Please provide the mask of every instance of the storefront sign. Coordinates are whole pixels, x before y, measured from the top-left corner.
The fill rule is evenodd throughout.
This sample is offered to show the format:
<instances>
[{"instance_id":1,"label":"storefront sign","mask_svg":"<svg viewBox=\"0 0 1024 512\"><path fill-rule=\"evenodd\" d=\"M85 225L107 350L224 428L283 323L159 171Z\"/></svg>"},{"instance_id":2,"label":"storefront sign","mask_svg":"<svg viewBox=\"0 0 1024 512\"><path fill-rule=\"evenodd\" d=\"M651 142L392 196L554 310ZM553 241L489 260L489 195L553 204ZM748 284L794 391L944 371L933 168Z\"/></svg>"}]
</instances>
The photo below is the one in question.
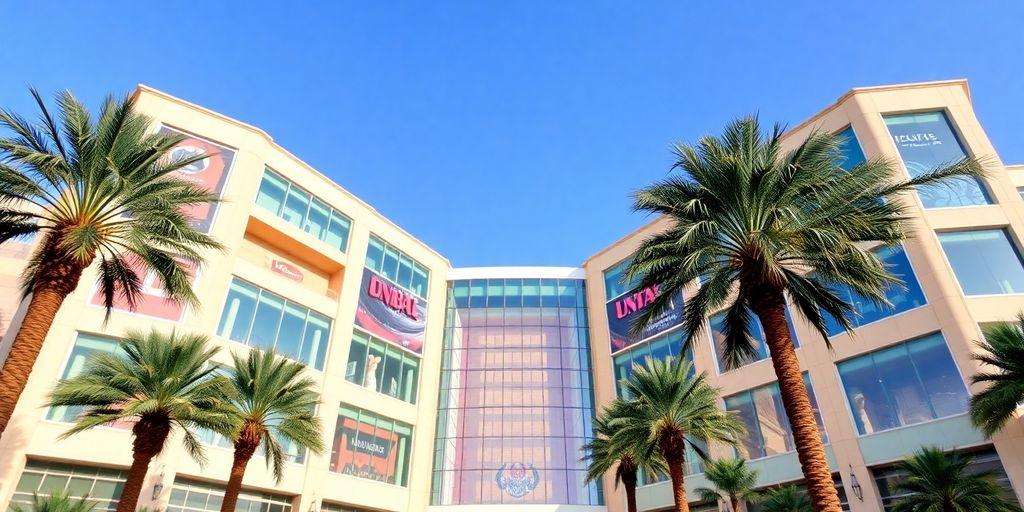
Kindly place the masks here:
<instances>
[{"instance_id":1,"label":"storefront sign","mask_svg":"<svg viewBox=\"0 0 1024 512\"><path fill-rule=\"evenodd\" d=\"M420 299L409 292L391 283L378 274L368 269L364 270L356 317L356 325L377 337L421 354L425 330L426 304Z\"/></svg>"},{"instance_id":2,"label":"storefront sign","mask_svg":"<svg viewBox=\"0 0 1024 512\"><path fill-rule=\"evenodd\" d=\"M210 191L220 198L230 173L235 154L234 150L167 127L162 127L159 132L163 134L186 136L184 140L170 150L168 156L173 159L182 159L202 154L209 156L182 168L171 174L173 177L189 181ZM218 203L191 206L183 212L193 219L193 228L209 234L216 215Z\"/></svg>"},{"instance_id":3,"label":"storefront sign","mask_svg":"<svg viewBox=\"0 0 1024 512\"><path fill-rule=\"evenodd\" d=\"M373 434L373 427L362 424L361 429L357 430L355 420L345 417L339 426L341 433L340 444L336 439L331 465L331 470L344 474L372 480L394 483L394 477L396 461L395 453L393 449L397 441L397 437L380 437Z\"/></svg>"},{"instance_id":4,"label":"storefront sign","mask_svg":"<svg viewBox=\"0 0 1024 512\"><path fill-rule=\"evenodd\" d=\"M657 284L649 287L636 289L608 303L607 310L612 352L624 349L644 339L657 335L682 323L683 319L683 302L681 293L677 292L665 310L646 326L639 337L634 338L629 335L631 325L634 319L638 317L640 313L650 306L661 293Z\"/></svg>"},{"instance_id":5,"label":"storefront sign","mask_svg":"<svg viewBox=\"0 0 1024 512\"><path fill-rule=\"evenodd\" d=\"M289 263L276 259L270 261L270 269L274 272L296 282L303 282L304 275L298 267Z\"/></svg>"}]
</instances>

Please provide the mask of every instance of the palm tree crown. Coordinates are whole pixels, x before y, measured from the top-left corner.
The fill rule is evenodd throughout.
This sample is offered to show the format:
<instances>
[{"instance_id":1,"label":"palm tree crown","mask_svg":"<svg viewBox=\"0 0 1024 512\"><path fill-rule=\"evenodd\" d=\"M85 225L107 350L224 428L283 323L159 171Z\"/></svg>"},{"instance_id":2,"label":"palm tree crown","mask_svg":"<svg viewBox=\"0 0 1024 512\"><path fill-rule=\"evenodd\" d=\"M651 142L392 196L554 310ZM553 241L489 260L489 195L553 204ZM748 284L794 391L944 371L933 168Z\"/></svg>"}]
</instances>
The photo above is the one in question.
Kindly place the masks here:
<instances>
[{"instance_id":1,"label":"palm tree crown","mask_svg":"<svg viewBox=\"0 0 1024 512\"><path fill-rule=\"evenodd\" d=\"M787 485L765 492L762 504L762 512L812 512L812 504L806 493L801 490L794 485Z\"/></svg>"},{"instance_id":2,"label":"palm tree crown","mask_svg":"<svg viewBox=\"0 0 1024 512\"><path fill-rule=\"evenodd\" d=\"M1007 499L1005 490L998 485L990 472L977 473L968 470L973 458L954 452L946 454L939 447L925 447L903 461L899 466L907 475L896 484L897 489L911 494L895 502L893 512L970 511L1003 512L1019 512L1021 508Z\"/></svg>"},{"instance_id":3,"label":"palm tree crown","mask_svg":"<svg viewBox=\"0 0 1024 512\"><path fill-rule=\"evenodd\" d=\"M656 453L643 450L641 445L616 443L612 439L616 432L615 424L629 419L623 415L628 412L628 408L622 399L616 399L604 407L602 411L595 419L594 438L583 447L584 455L582 460L587 462L587 483L599 480L609 471L614 469L615 486L623 485L627 495L627 508L629 512L636 512L636 499L635 494L640 472L651 475L664 474L667 470L664 459Z\"/></svg>"},{"instance_id":4,"label":"palm tree crown","mask_svg":"<svg viewBox=\"0 0 1024 512\"><path fill-rule=\"evenodd\" d=\"M18 504L10 503L10 510L13 512L92 512L95 507L95 502L90 500L87 496L76 499L72 497L70 493L62 490L55 490L46 496L33 495L33 502L30 508L25 508Z\"/></svg>"},{"instance_id":5,"label":"palm tree crown","mask_svg":"<svg viewBox=\"0 0 1024 512\"><path fill-rule=\"evenodd\" d=\"M1024 402L1024 329L1024 313L1018 313L1017 323L1001 323L984 329L984 338L979 344L982 351L973 357L986 366L972 378L974 384L983 383L989 384L988 388L972 396L970 410L973 423L984 431L987 436L992 436L1004 426L1008 420L1014 416L1020 404Z\"/></svg>"},{"instance_id":6,"label":"palm tree crown","mask_svg":"<svg viewBox=\"0 0 1024 512\"><path fill-rule=\"evenodd\" d=\"M205 463L203 448L195 432L199 429L228 431L233 424L227 399L231 384L226 378L215 375L216 369L208 363L218 349L207 347L207 337L199 335L161 334L154 331L149 333L129 332L121 343L121 354L98 354L91 357L80 375L59 382L49 397L49 406L85 407L84 412L62 438L99 426L128 421L133 421L133 460L118 508L119 512L134 511L149 461L163 450L165 442L172 430L180 430L185 450L198 462Z\"/></svg>"},{"instance_id":7,"label":"palm tree crown","mask_svg":"<svg viewBox=\"0 0 1024 512\"><path fill-rule=\"evenodd\" d=\"M759 495L755 488L759 474L757 470L749 467L744 459L718 459L705 465L704 476L715 488L698 488L696 491L701 500L714 503L720 500L728 502L733 512L739 512L738 506L741 501L755 501Z\"/></svg>"}]
</instances>

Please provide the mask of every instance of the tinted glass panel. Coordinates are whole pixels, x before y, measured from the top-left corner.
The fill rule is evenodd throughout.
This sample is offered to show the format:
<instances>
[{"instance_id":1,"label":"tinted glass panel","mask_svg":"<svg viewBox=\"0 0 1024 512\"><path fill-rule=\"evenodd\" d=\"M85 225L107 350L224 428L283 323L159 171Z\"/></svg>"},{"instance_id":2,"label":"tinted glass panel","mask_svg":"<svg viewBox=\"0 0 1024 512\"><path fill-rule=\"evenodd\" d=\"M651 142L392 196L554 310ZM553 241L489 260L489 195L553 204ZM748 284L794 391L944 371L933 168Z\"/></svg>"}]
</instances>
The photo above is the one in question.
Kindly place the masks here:
<instances>
[{"instance_id":1,"label":"tinted glass panel","mask_svg":"<svg viewBox=\"0 0 1024 512\"><path fill-rule=\"evenodd\" d=\"M1010 240L1007 231L1000 229L990 230L945 232L938 234L940 242L961 287L966 295L982 295L1024 293L1024 268L1017 250Z\"/></svg>"}]
</instances>

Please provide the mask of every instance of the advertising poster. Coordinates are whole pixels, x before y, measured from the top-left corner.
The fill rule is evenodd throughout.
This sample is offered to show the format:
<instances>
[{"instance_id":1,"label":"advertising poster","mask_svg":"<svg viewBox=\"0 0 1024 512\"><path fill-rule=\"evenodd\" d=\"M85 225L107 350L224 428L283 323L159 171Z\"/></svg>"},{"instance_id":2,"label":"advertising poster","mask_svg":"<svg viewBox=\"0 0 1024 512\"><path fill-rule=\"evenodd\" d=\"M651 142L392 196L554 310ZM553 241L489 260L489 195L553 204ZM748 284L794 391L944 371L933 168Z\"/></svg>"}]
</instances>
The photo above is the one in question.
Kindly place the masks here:
<instances>
[{"instance_id":1,"label":"advertising poster","mask_svg":"<svg viewBox=\"0 0 1024 512\"><path fill-rule=\"evenodd\" d=\"M636 289L606 304L611 342L611 352L616 352L681 324L683 320L683 301L681 293L677 292L667 308L649 325L644 329L640 337L634 338L629 336L630 327L633 320L652 303L660 293L658 286L654 285L643 289Z\"/></svg>"},{"instance_id":2,"label":"advertising poster","mask_svg":"<svg viewBox=\"0 0 1024 512\"><path fill-rule=\"evenodd\" d=\"M183 168L172 174L172 176L190 181L209 190L220 197L231 170L235 155L235 151L231 149L167 127L161 127L160 133L185 136L186 138L169 152L169 156L174 159L182 159L205 153L208 157ZM210 233L218 208L217 204L192 206L185 213L194 220L193 226L198 230L204 233Z\"/></svg>"},{"instance_id":3,"label":"advertising poster","mask_svg":"<svg viewBox=\"0 0 1024 512\"><path fill-rule=\"evenodd\" d=\"M156 272L150 269L146 272L144 264L137 260L129 260L129 265L138 275L142 276L142 287L134 311L121 295L115 294L113 309L170 321L177 322L183 318L185 306L179 303L167 299L163 283ZM97 284L90 299L90 305L103 307L104 303L102 294ZM193 286L198 281L194 266L186 263L186 271L191 275L190 280Z\"/></svg>"},{"instance_id":4,"label":"advertising poster","mask_svg":"<svg viewBox=\"0 0 1024 512\"><path fill-rule=\"evenodd\" d=\"M921 175L957 161L967 156L951 126L944 115L940 113L925 113L886 117L886 124L909 174L913 176ZM978 182L960 181L942 185L919 187L918 192L925 207L952 207L986 204L990 201Z\"/></svg>"},{"instance_id":5,"label":"advertising poster","mask_svg":"<svg viewBox=\"0 0 1024 512\"><path fill-rule=\"evenodd\" d=\"M375 272L369 269L364 269L355 321L356 325L374 336L412 351L421 355L425 331L426 313L426 304L411 293L391 283Z\"/></svg>"},{"instance_id":6,"label":"advertising poster","mask_svg":"<svg viewBox=\"0 0 1024 512\"><path fill-rule=\"evenodd\" d=\"M390 432L381 432L385 437L377 436L373 426L364 424L357 431L357 423L354 419L342 417L339 422L340 439L337 435L331 459L331 471L394 484L394 470L397 454L394 449L397 442L397 434Z\"/></svg>"}]
</instances>

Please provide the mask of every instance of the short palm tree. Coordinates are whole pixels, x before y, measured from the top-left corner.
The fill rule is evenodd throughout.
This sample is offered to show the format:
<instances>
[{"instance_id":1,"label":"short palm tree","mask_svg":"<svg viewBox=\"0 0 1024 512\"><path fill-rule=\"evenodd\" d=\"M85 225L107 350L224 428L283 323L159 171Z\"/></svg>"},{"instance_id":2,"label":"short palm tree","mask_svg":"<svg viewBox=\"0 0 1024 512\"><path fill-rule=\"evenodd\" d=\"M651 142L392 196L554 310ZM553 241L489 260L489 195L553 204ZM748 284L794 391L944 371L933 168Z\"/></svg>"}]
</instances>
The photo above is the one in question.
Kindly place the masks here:
<instances>
[{"instance_id":1,"label":"short palm tree","mask_svg":"<svg viewBox=\"0 0 1024 512\"><path fill-rule=\"evenodd\" d=\"M806 493L798 488L794 485L787 485L764 492L762 503L762 512L812 512L812 504Z\"/></svg>"},{"instance_id":2,"label":"short palm tree","mask_svg":"<svg viewBox=\"0 0 1024 512\"><path fill-rule=\"evenodd\" d=\"M641 471L649 475L664 474L666 470L664 460L655 453L642 450L640 445L620 444L613 443L612 438L616 430L613 426L628 409L622 400L617 399L605 406L601 413L595 420L594 438L583 447L584 455L583 460L587 462L587 483L599 480L610 470L614 470L615 486L622 485L626 494L628 512L637 512L636 489Z\"/></svg>"},{"instance_id":3,"label":"short palm tree","mask_svg":"<svg viewBox=\"0 0 1024 512\"><path fill-rule=\"evenodd\" d=\"M0 436L5 430L50 327L65 298L76 288L85 268L98 262L98 285L109 313L116 296L133 308L140 293L145 272L153 270L162 282L168 299L197 306L187 268L202 264L202 251L221 247L215 240L193 228L183 209L217 200L210 192L188 181L174 177L173 173L206 157L200 154L184 159L170 159L167 154L183 138L151 131L152 121L134 111L132 100L107 98L97 119L93 119L85 107L68 91L58 95L59 119L54 118L37 92L31 91L41 111L40 120L34 123L12 112L0 109L0 126L12 133L0 139L0 243L25 235L41 235L41 240L27 264L22 282L24 294L31 297L26 314L0 371Z\"/></svg>"},{"instance_id":4,"label":"short palm tree","mask_svg":"<svg viewBox=\"0 0 1024 512\"><path fill-rule=\"evenodd\" d=\"M974 473L969 468L973 458L956 452L944 453L939 447L925 447L903 460L898 466L907 474L902 480L896 483L896 489L910 494L896 501L893 508L893 512L972 511L1001 512L1020 512L1020 507L1008 500L1005 490L996 483L991 472Z\"/></svg>"},{"instance_id":5,"label":"short palm tree","mask_svg":"<svg viewBox=\"0 0 1024 512\"><path fill-rule=\"evenodd\" d=\"M88 496L75 499L68 493L62 490L55 490L46 496L33 495L33 502L31 507L27 509L17 504L11 504L9 509L13 512L92 512L95 506L95 502L89 500Z\"/></svg>"},{"instance_id":6,"label":"short palm tree","mask_svg":"<svg viewBox=\"0 0 1024 512\"><path fill-rule=\"evenodd\" d=\"M781 127L763 135L757 118L744 118L729 123L721 137L706 136L695 146L678 144L674 169L681 172L635 193L634 209L666 217L670 227L642 241L624 278L640 280L640 287L659 286L660 294L635 320L631 329L638 332L655 319L685 286L700 279L700 288L684 307L683 334L688 343L700 332L707 316L724 307L724 357L730 367L754 357L757 350L749 329L752 313L761 321L803 472L816 511L839 512L840 505L786 320L786 303L793 303L806 321L828 341L827 317L833 317L850 333L853 307L834 292L837 287L845 287L880 304L886 304L885 289L900 282L867 247L867 243L896 244L908 237L902 226L910 208L906 196L916 187L981 176L983 167L971 158L907 181L900 177L893 163L883 160L865 161L848 171L843 168L842 139L830 133L814 132L790 152L783 151Z\"/></svg>"},{"instance_id":7,"label":"short palm tree","mask_svg":"<svg viewBox=\"0 0 1024 512\"><path fill-rule=\"evenodd\" d=\"M194 432L198 429L207 429L221 432L229 430L233 424L227 397L231 390L229 380L215 374L216 368L208 363L218 349L208 348L206 336L129 332L121 343L121 354L98 354L91 357L80 375L59 382L49 397L49 406L84 407L84 412L62 438L102 425L132 420L133 458L116 512L134 512L150 461L161 452L171 431L180 429L185 450L201 464L206 462L202 447Z\"/></svg>"},{"instance_id":8,"label":"short palm tree","mask_svg":"<svg viewBox=\"0 0 1024 512\"><path fill-rule=\"evenodd\" d=\"M739 512L740 501L756 501L760 495L755 489L758 476L758 470L748 467L744 459L736 458L734 459L719 459L706 464L704 470L704 476L715 488L708 488L704 487L695 489L702 501L713 502L724 501L728 503L732 512Z\"/></svg>"},{"instance_id":9,"label":"short palm tree","mask_svg":"<svg viewBox=\"0 0 1024 512\"><path fill-rule=\"evenodd\" d=\"M611 438L613 449L625 447L647 454L655 454L664 460L672 485L675 508L677 512L688 512L689 508L684 482L685 472L685 450L688 443L700 454L702 450L691 439L735 445L744 428L741 422L731 413L718 408L719 391L708 383L704 373L694 374L691 363L683 358L669 357L664 359L646 358L645 365L635 364L630 378L625 381L626 395L634 398L621 402L621 410L609 424L614 432Z\"/></svg>"},{"instance_id":10,"label":"short palm tree","mask_svg":"<svg viewBox=\"0 0 1024 512\"><path fill-rule=\"evenodd\" d=\"M222 512L234 512L248 462L261 445L268 465L272 467L275 479L279 482L283 475L285 452L279 440L287 440L302 448L319 453L324 449L321 425L315 414L317 399L314 380L303 375L304 365L278 356L272 350L251 350L245 358L233 353L234 370L230 377L234 387L233 402L236 425L232 430L234 445L233 463L221 508Z\"/></svg>"},{"instance_id":11,"label":"short palm tree","mask_svg":"<svg viewBox=\"0 0 1024 512\"><path fill-rule=\"evenodd\" d=\"M984 431L987 436L992 436L1004 426L1015 414L1020 404L1024 402L1024 329L1024 313L1018 313L1017 323L1001 323L984 329L984 339L978 343L983 352L975 354L974 358L985 365L972 379L975 384L982 383L990 384L986 389L972 396L970 410L973 423Z\"/></svg>"}]
</instances>

